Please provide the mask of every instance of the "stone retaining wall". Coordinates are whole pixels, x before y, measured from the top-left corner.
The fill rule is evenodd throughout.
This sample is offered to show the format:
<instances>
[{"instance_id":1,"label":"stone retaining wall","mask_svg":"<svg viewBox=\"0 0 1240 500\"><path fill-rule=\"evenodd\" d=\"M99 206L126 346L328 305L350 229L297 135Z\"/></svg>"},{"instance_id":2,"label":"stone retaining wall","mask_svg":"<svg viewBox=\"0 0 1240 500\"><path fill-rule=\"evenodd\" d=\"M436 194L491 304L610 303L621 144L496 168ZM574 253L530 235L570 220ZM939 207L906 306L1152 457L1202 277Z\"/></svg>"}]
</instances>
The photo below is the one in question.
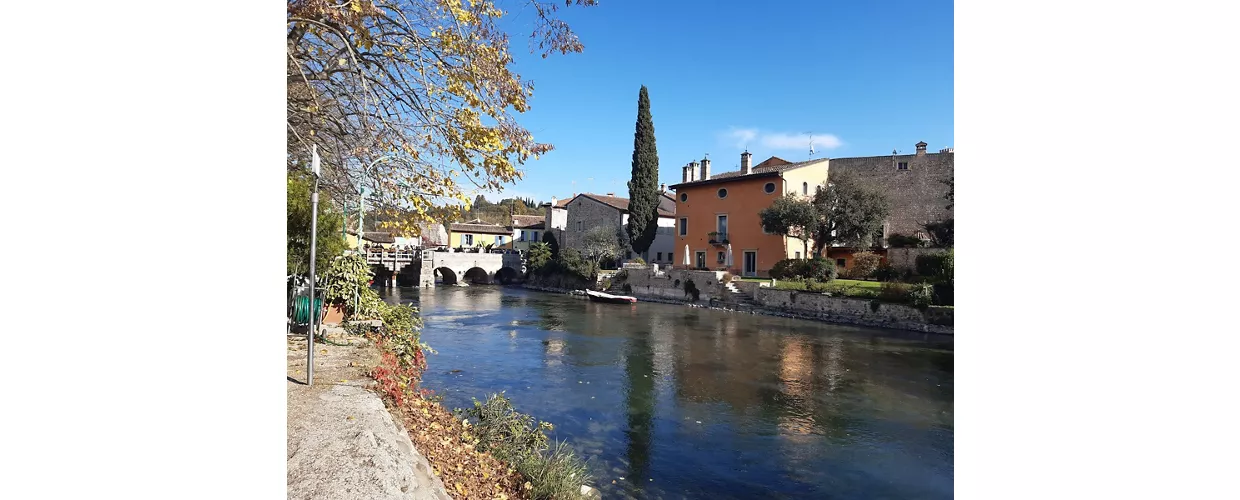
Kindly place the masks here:
<instances>
[{"instance_id":1,"label":"stone retaining wall","mask_svg":"<svg viewBox=\"0 0 1240 500\"><path fill-rule=\"evenodd\" d=\"M941 248L889 248L886 252L886 259L888 264L894 268L903 271L916 271L916 258L921 255L925 255L945 253L948 250Z\"/></svg>"},{"instance_id":2,"label":"stone retaining wall","mask_svg":"<svg viewBox=\"0 0 1240 500\"><path fill-rule=\"evenodd\" d=\"M797 317L868 326L947 334L953 333L954 309L935 307L925 311L911 306L843 297L833 297L826 294L768 288L759 288L754 297L756 302L764 308L776 310Z\"/></svg>"}]
</instances>

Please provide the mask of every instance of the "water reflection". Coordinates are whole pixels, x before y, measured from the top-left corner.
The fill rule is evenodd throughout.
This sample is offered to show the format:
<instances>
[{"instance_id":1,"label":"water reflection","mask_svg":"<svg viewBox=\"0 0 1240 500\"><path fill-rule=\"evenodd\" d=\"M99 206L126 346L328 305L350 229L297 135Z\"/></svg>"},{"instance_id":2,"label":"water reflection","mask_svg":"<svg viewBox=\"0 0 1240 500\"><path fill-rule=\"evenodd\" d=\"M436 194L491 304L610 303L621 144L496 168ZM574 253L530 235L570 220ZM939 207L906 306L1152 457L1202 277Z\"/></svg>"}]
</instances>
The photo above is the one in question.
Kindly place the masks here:
<instances>
[{"instance_id":1,"label":"water reflection","mask_svg":"<svg viewBox=\"0 0 1240 500\"><path fill-rule=\"evenodd\" d=\"M660 498L951 498L953 490L953 366L951 337L927 336L645 303L629 306L593 303L564 296L493 287L443 288L421 292L409 288L387 292L387 300L419 303L426 323L425 340L437 350L424 383L444 395L449 407L467 407L471 398L506 390L518 408L557 425L556 438L570 440L577 451L588 457L605 497Z\"/></svg>"}]
</instances>

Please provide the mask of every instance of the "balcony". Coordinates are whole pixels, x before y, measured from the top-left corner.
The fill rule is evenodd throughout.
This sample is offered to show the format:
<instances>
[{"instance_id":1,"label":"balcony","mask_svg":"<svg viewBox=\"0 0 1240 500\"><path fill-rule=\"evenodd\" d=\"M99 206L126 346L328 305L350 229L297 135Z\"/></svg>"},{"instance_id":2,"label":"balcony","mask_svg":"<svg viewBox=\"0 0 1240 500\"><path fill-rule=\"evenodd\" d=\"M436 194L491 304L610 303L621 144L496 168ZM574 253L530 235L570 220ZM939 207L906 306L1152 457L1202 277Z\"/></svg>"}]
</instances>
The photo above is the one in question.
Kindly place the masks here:
<instances>
[{"instance_id":1,"label":"balcony","mask_svg":"<svg viewBox=\"0 0 1240 500\"><path fill-rule=\"evenodd\" d=\"M726 245L729 243L728 234L727 232L720 232L716 231L707 233L708 239L708 243L712 245Z\"/></svg>"}]
</instances>

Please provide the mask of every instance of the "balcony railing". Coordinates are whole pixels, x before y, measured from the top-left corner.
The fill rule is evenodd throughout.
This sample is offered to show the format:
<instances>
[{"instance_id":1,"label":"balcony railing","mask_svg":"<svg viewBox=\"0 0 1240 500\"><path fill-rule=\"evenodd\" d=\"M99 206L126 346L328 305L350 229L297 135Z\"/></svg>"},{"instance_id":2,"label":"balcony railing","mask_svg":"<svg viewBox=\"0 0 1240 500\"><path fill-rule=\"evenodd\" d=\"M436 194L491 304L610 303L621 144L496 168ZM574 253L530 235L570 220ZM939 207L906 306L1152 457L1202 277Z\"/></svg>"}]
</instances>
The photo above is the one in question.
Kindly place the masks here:
<instances>
[{"instance_id":1,"label":"balcony railing","mask_svg":"<svg viewBox=\"0 0 1240 500\"><path fill-rule=\"evenodd\" d=\"M714 245L725 245L729 243L728 234L726 231L722 232L716 231L712 231L714 232L707 233L708 243Z\"/></svg>"}]
</instances>

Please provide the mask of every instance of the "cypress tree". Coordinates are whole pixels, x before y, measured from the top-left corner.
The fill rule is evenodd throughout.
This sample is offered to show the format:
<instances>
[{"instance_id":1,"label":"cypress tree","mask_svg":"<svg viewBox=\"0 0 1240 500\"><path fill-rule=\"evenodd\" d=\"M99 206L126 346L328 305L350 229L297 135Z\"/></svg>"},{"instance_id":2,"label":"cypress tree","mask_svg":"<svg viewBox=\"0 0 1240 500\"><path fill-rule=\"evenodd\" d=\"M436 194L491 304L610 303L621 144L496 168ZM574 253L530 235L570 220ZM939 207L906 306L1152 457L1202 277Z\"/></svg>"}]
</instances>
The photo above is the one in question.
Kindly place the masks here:
<instances>
[{"instance_id":1,"label":"cypress tree","mask_svg":"<svg viewBox=\"0 0 1240 500\"><path fill-rule=\"evenodd\" d=\"M629 217L626 229L634 252L640 254L648 250L654 239L657 231L659 198L658 187L658 159L653 125L647 88L643 85L639 91L638 110L634 138L634 148L632 159L631 179L628 184L629 192Z\"/></svg>"}]
</instances>

